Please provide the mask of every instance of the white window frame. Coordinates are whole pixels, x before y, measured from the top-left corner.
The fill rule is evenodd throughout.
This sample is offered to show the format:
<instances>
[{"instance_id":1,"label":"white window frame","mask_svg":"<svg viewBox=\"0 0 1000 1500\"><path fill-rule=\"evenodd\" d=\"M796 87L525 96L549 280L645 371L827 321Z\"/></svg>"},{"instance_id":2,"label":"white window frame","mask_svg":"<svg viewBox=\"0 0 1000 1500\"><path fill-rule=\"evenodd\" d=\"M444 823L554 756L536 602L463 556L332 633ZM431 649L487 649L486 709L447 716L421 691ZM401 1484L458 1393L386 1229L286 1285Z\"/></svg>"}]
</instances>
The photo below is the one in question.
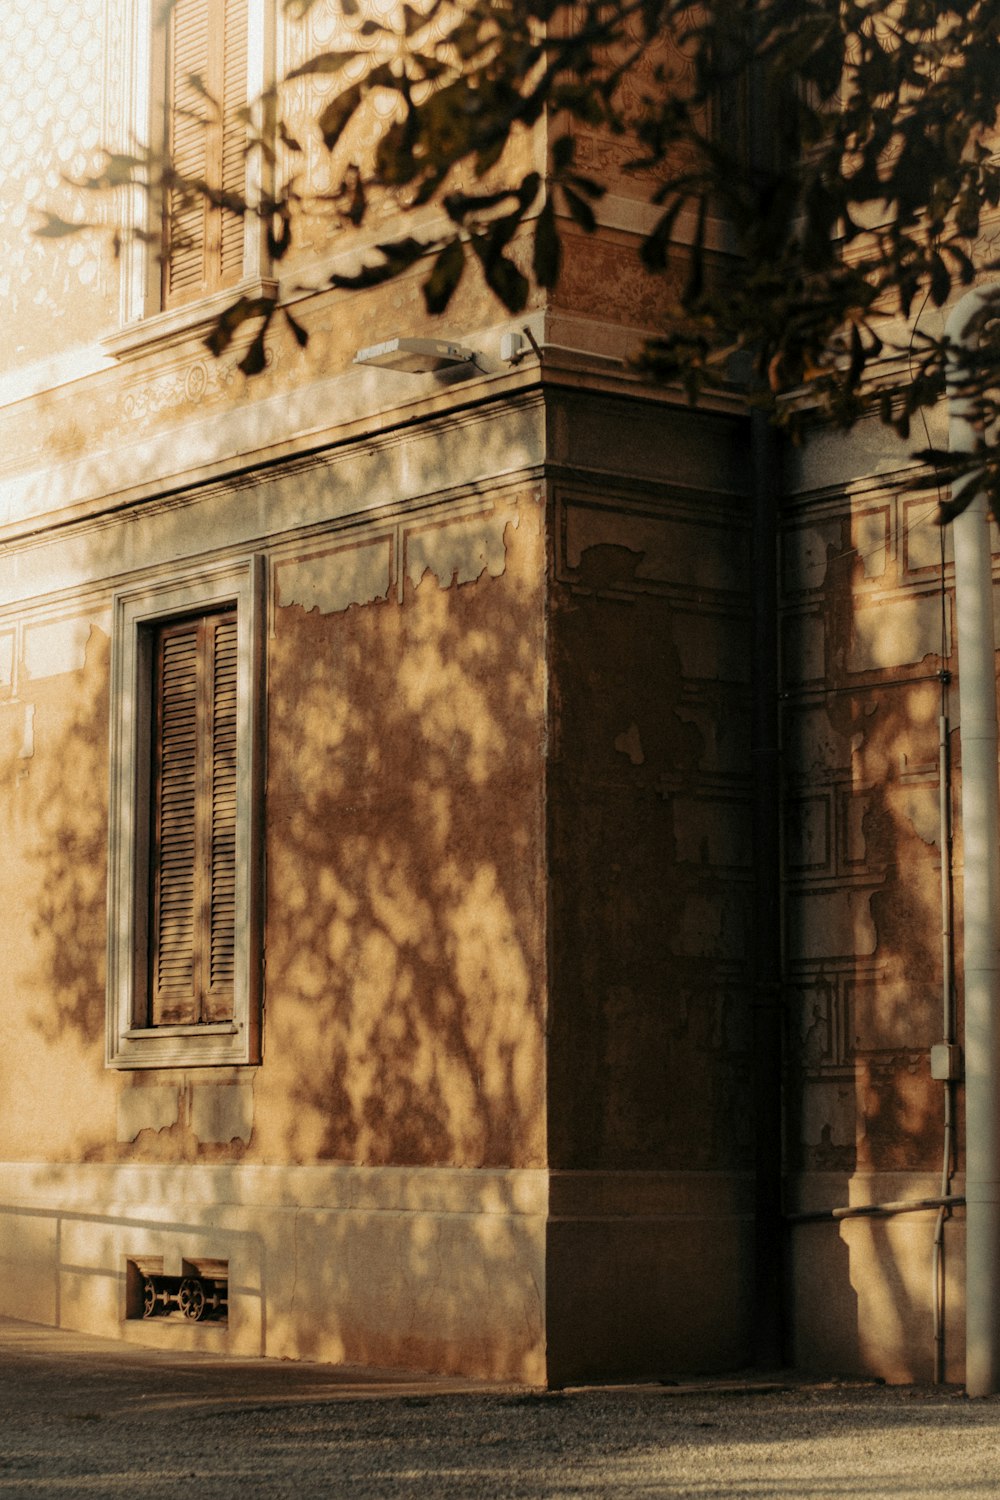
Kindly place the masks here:
<instances>
[{"instance_id":1,"label":"white window frame","mask_svg":"<svg viewBox=\"0 0 1000 1500\"><path fill-rule=\"evenodd\" d=\"M260 1058L260 1005L262 869L262 704L264 560L255 556L208 564L120 591L113 600L111 684L111 743L108 894L107 1065L118 1069L254 1064ZM152 661L156 626L178 617L204 613L224 605L235 605L237 616L237 802L234 1007L232 1021L150 1027L145 1020L148 973L150 782L153 688Z\"/></svg>"},{"instance_id":2,"label":"white window frame","mask_svg":"<svg viewBox=\"0 0 1000 1500\"><path fill-rule=\"evenodd\" d=\"M122 255L120 322L122 331L103 342L116 358L130 355L138 326L144 343L174 339L191 327L210 322L240 295L255 295L277 287L270 279L263 225L252 215L245 216L243 278L237 286L165 312L162 308L161 269L157 249L160 226L147 193L131 188L124 205L125 222L154 237L149 244L138 237L127 238ZM121 78L122 151L162 146L165 75L165 38L162 0L125 0L121 34L124 59ZM271 82L274 68L274 0L248 0L247 104L253 106ZM261 189L264 169L260 152L252 152L247 162L247 192L253 195Z\"/></svg>"}]
</instances>

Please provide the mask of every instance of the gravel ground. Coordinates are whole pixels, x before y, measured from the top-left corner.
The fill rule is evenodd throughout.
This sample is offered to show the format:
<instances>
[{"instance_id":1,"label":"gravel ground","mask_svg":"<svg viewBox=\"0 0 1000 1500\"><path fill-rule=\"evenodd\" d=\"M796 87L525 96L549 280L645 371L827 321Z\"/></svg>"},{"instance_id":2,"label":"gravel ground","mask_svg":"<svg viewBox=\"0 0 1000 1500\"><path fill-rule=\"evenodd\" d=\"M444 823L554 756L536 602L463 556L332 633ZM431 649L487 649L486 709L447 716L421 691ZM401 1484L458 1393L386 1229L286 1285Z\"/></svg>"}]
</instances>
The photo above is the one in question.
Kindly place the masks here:
<instances>
[{"instance_id":1,"label":"gravel ground","mask_svg":"<svg viewBox=\"0 0 1000 1500\"><path fill-rule=\"evenodd\" d=\"M546 1394L305 1366L167 1356L0 1320L0 1495L155 1497L185 1494L215 1500L255 1497L432 1497L437 1500L603 1497L875 1497L984 1496L1000 1490L1000 1399L969 1402L958 1391L831 1382L737 1381L725 1386L599 1388Z\"/></svg>"}]
</instances>

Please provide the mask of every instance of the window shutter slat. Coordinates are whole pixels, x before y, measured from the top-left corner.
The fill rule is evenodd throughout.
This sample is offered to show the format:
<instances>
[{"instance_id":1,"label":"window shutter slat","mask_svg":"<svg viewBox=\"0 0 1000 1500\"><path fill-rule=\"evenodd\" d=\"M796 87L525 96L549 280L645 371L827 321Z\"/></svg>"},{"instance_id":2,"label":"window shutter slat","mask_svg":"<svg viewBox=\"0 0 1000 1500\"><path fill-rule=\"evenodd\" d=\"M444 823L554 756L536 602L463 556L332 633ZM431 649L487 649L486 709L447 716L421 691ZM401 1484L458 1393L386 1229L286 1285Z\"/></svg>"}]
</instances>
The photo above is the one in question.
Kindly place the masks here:
<instances>
[{"instance_id":1,"label":"window shutter slat","mask_svg":"<svg viewBox=\"0 0 1000 1500\"><path fill-rule=\"evenodd\" d=\"M207 102L189 82L194 74L208 87L209 49L208 16L205 0L176 0L172 8L167 94L168 152L178 174L189 179L205 179L208 167ZM202 198L188 198L182 192L170 192L166 209L165 301L181 300L185 293L197 294L206 286L207 205Z\"/></svg>"},{"instance_id":2,"label":"window shutter slat","mask_svg":"<svg viewBox=\"0 0 1000 1500\"><path fill-rule=\"evenodd\" d=\"M183 177L207 182L211 188L242 196L245 190L247 126L240 114L247 102L248 0L172 0L166 97L168 150L173 164ZM164 306L172 306L238 283L243 273L244 226L242 216L202 198L172 191L165 206L165 261L163 283ZM192 74L200 78L208 99L190 82Z\"/></svg>"},{"instance_id":3,"label":"window shutter slat","mask_svg":"<svg viewBox=\"0 0 1000 1500\"><path fill-rule=\"evenodd\" d=\"M246 125L239 112L247 106L248 0L225 0L224 13L225 30L222 69L223 136L222 140L221 183L223 191L243 197L246 183ZM244 222L240 215L224 209L221 214L219 274L222 284L238 280L243 270Z\"/></svg>"},{"instance_id":4,"label":"window shutter slat","mask_svg":"<svg viewBox=\"0 0 1000 1500\"><path fill-rule=\"evenodd\" d=\"M153 1025L196 1020L193 974L195 918L194 888L197 784L196 747L197 696L197 626L162 636L158 658L158 716L155 779L155 824L153 842L153 939L150 1018Z\"/></svg>"},{"instance_id":5,"label":"window shutter slat","mask_svg":"<svg viewBox=\"0 0 1000 1500\"><path fill-rule=\"evenodd\" d=\"M188 1024L231 1019L234 1011L238 696L238 637L236 615L228 612L161 628L157 645L151 882L150 1025Z\"/></svg>"},{"instance_id":6,"label":"window shutter slat","mask_svg":"<svg viewBox=\"0 0 1000 1500\"><path fill-rule=\"evenodd\" d=\"M215 635L212 717L210 924L209 939L209 980L206 1008L210 1019L230 1018L232 1014L235 970L235 925L237 766L237 628L234 616L217 623Z\"/></svg>"}]
</instances>

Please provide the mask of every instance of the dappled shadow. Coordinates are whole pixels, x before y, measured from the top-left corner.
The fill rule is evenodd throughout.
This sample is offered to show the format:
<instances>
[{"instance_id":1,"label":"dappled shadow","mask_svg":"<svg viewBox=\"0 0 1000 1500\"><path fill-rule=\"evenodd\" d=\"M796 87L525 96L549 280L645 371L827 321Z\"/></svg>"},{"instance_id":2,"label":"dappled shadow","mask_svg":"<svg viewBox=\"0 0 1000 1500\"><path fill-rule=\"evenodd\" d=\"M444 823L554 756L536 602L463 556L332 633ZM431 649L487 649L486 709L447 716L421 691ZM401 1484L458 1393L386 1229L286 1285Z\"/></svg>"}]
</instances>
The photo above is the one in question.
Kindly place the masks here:
<instances>
[{"instance_id":1,"label":"dappled shadow","mask_svg":"<svg viewBox=\"0 0 1000 1500\"><path fill-rule=\"evenodd\" d=\"M65 626L40 622L29 642L16 695L0 706L4 754L0 757L4 903L8 916L2 937L5 1012L4 1085L0 1093L0 1121L7 1157L41 1157L67 1149L85 1151L108 1135L107 1086L102 1076L105 1005L105 901L107 866L108 633L84 617ZM103 1086L104 1108L93 1106Z\"/></svg>"},{"instance_id":2,"label":"dappled shadow","mask_svg":"<svg viewBox=\"0 0 1000 1500\"><path fill-rule=\"evenodd\" d=\"M786 934L790 1008L788 1150L795 1206L816 1207L927 1196L939 1191L944 1135L943 1086L930 1078L929 1048L944 1035L941 950L942 916L939 787L940 670L950 662L950 595L942 612L939 568L906 569L916 549L892 533L906 507L874 504L853 516L845 504L786 534L785 581ZM828 1268L831 1301L841 1312L824 1333L822 1312L806 1313L803 1346L825 1351L852 1327L858 1367L899 1379L927 1377L932 1365L930 1263L933 1215L881 1225L803 1226L794 1231L801 1276L810 1257ZM951 1340L951 1368L958 1370L961 1349ZM949 1304L960 1301L952 1284Z\"/></svg>"},{"instance_id":3,"label":"dappled shadow","mask_svg":"<svg viewBox=\"0 0 1000 1500\"><path fill-rule=\"evenodd\" d=\"M557 699L549 798L553 883L552 1062L549 1109L551 1158L556 1167L738 1172L753 1164L753 1131L750 1092L750 1013L745 971L750 860L747 695L742 667L733 668L743 627L739 612L702 622L707 670L695 658L678 608L635 575L644 555L609 544L590 546L554 596L551 635Z\"/></svg>"},{"instance_id":4,"label":"dappled shadow","mask_svg":"<svg viewBox=\"0 0 1000 1500\"><path fill-rule=\"evenodd\" d=\"M508 527L505 573L469 586L442 587L432 574L406 584L407 597L328 615L296 605L277 610L269 673L267 1004L264 1045L269 1087L258 1092L259 1146L267 1159L451 1165L540 1165L544 1160L544 850L539 766L544 726L538 527L527 513L519 528Z\"/></svg>"}]
</instances>

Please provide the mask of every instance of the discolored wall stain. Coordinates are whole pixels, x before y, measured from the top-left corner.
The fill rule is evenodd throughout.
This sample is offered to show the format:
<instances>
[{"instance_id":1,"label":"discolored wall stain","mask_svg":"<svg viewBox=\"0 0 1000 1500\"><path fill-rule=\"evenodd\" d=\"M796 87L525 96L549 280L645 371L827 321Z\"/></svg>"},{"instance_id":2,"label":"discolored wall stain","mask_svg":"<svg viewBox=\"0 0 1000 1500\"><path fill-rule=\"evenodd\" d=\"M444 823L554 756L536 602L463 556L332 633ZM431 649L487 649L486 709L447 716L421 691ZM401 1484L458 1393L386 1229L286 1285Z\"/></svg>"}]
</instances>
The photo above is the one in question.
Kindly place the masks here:
<instances>
[{"instance_id":1,"label":"discolored wall stain","mask_svg":"<svg viewBox=\"0 0 1000 1500\"><path fill-rule=\"evenodd\" d=\"M740 569L742 510L732 501L727 521L732 540L724 565L712 543L723 508L706 503L702 518L665 500L638 513L609 488L600 497L600 510L576 512L579 502L567 496L556 530L567 539L550 597L552 729L549 775L553 966L550 980L549 1097L550 1159L555 1167L585 1169L739 1170L748 1161L749 1017L745 979L749 866L748 724L744 682L746 576ZM720 651L695 649L688 625L697 607Z\"/></svg>"},{"instance_id":2,"label":"discolored wall stain","mask_svg":"<svg viewBox=\"0 0 1000 1500\"><path fill-rule=\"evenodd\" d=\"M783 739L786 771L785 932L793 1020L789 1061L789 1165L799 1173L939 1170L943 1107L941 1086L930 1079L928 1053L942 1030L939 715L957 701L935 675L941 666L951 669L950 589L942 604L940 578L927 577L935 558L906 531L923 510L904 496L871 492L807 507L809 527L790 517L782 574L785 606ZM821 536L828 560L821 570L801 539ZM808 610L809 630L790 629L802 607ZM822 661L825 677L819 686L814 663Z\"/></svg>"}]
</instances>

